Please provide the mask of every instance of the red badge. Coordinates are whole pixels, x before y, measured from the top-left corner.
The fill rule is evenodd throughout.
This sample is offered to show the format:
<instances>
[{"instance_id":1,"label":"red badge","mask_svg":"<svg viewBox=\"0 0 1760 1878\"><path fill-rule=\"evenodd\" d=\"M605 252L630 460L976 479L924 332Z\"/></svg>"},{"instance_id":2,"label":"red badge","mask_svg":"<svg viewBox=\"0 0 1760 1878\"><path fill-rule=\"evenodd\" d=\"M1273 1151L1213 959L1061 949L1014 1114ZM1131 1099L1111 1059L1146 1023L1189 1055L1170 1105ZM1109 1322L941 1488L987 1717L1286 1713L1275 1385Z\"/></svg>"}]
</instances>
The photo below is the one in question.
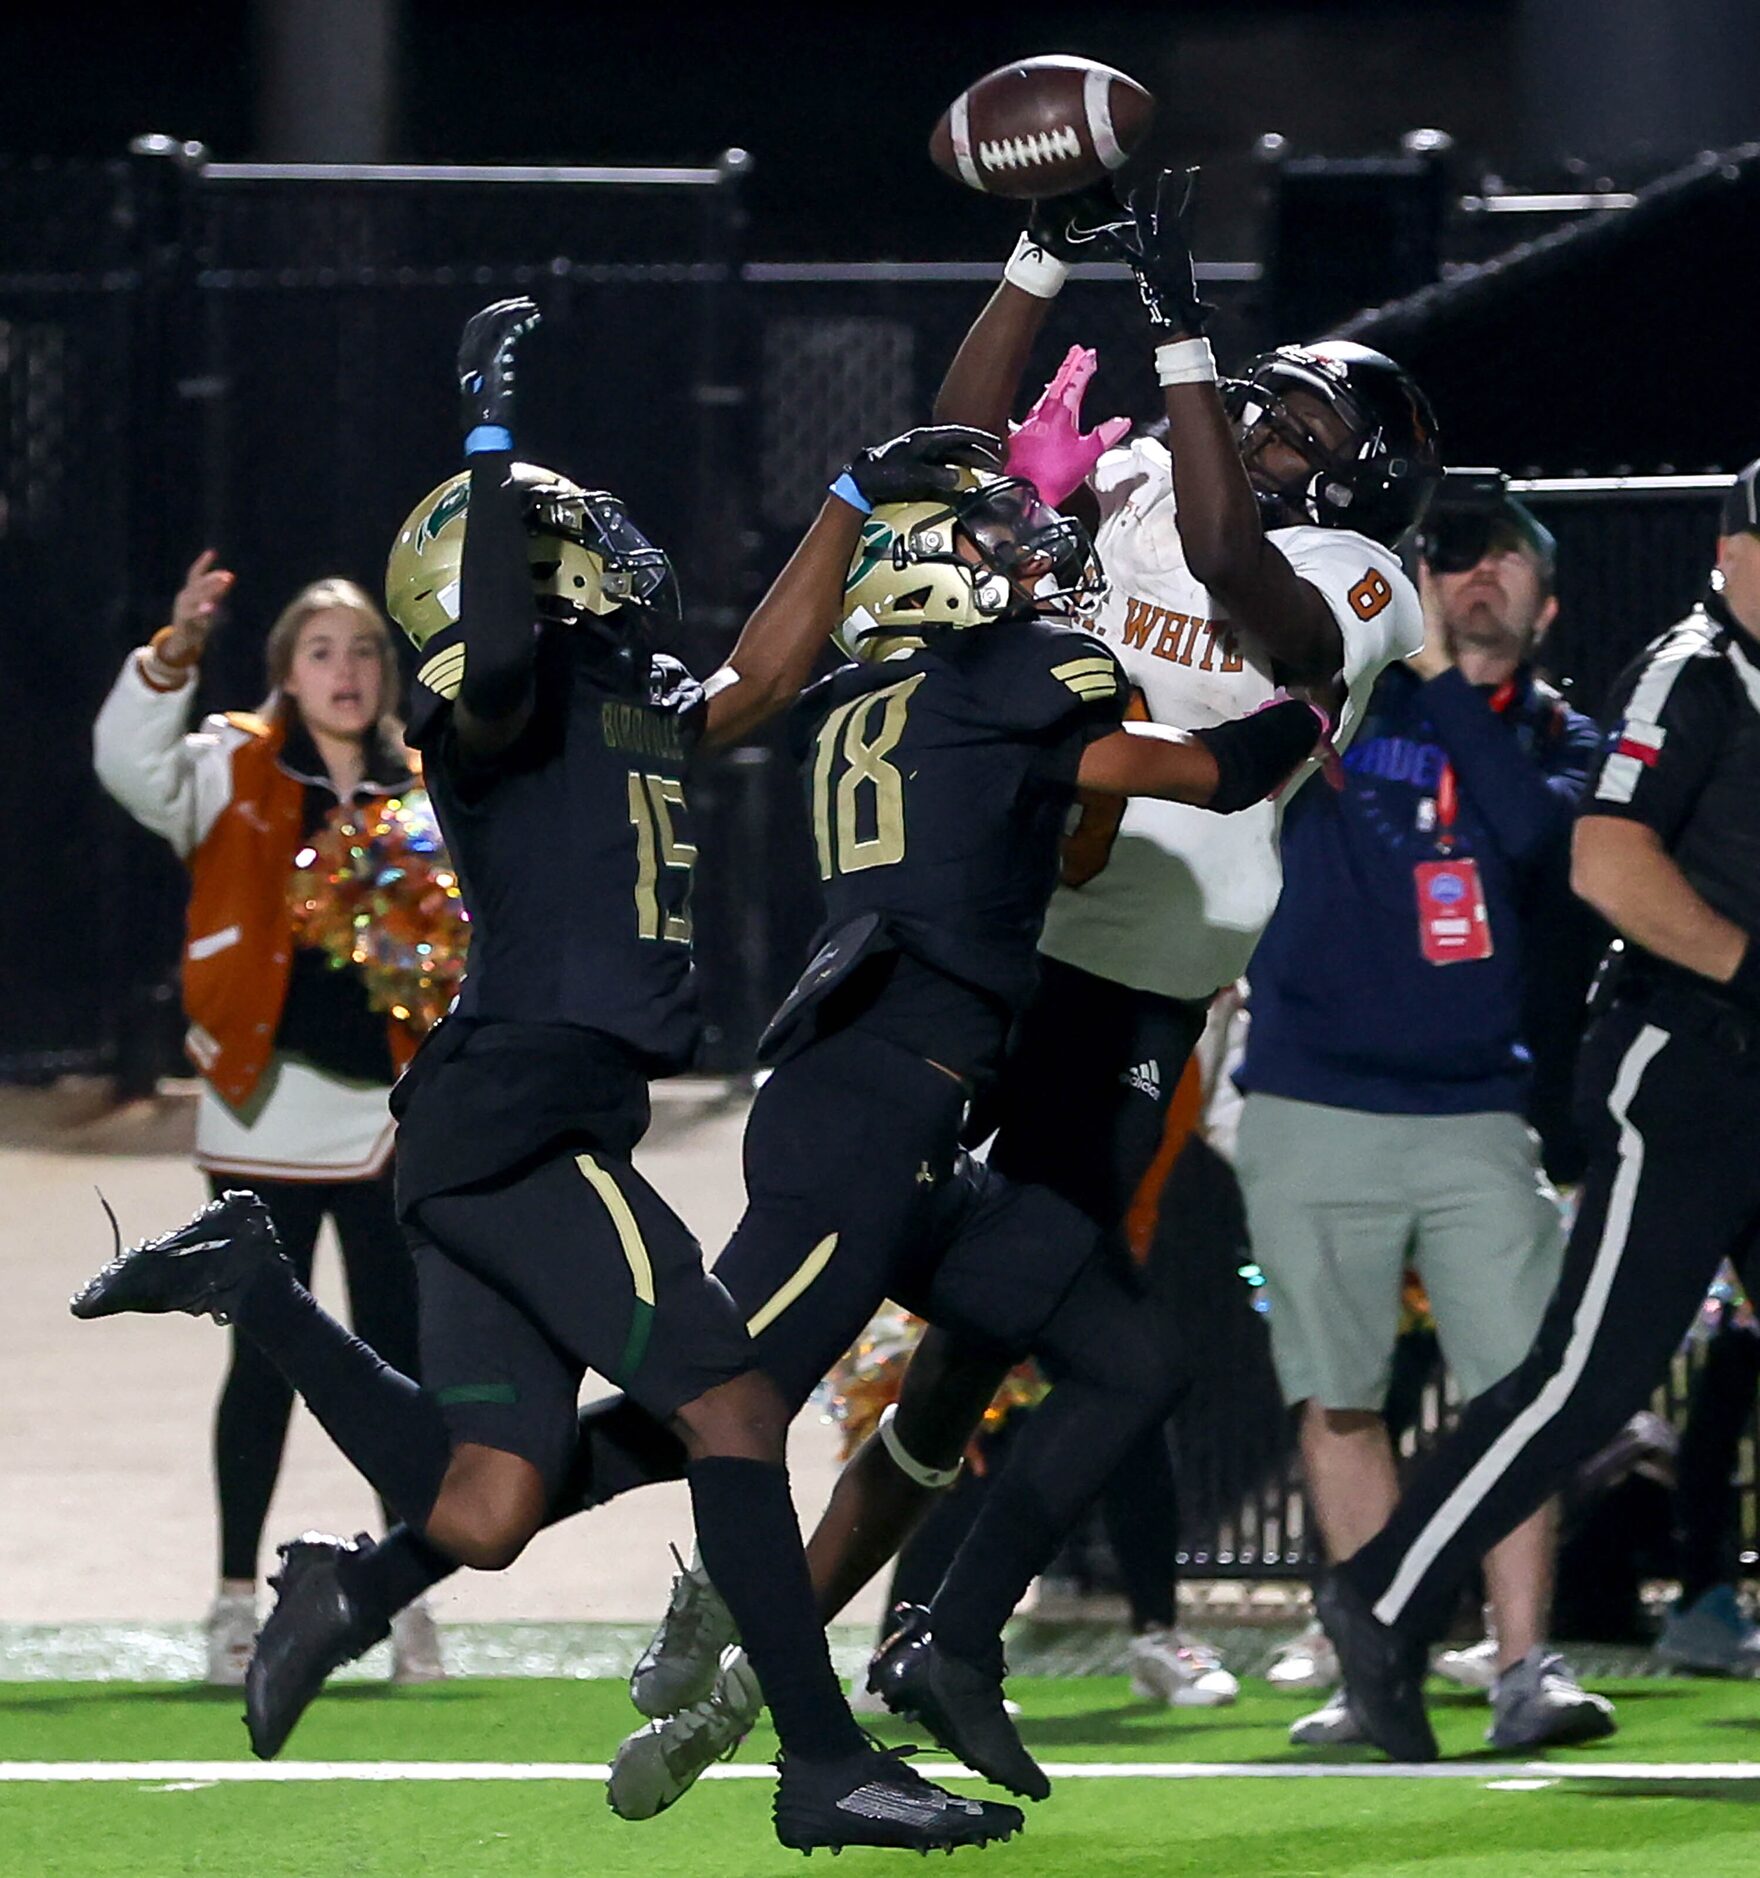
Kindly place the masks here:
<instances>
[{"instance_id":1,"label":"red badge","mask_svg":"<svg viewBox=\"0 0 1760 1878\"><path fill-rule=\"evenodd\" d=\"M1493 948L1486 904L1476 861L1463 857L1417 863L1414 870L1418 908L1420 949L1425 960L1437 964L1482 960L1491 956Z\"/></svg>"}]
</instances>

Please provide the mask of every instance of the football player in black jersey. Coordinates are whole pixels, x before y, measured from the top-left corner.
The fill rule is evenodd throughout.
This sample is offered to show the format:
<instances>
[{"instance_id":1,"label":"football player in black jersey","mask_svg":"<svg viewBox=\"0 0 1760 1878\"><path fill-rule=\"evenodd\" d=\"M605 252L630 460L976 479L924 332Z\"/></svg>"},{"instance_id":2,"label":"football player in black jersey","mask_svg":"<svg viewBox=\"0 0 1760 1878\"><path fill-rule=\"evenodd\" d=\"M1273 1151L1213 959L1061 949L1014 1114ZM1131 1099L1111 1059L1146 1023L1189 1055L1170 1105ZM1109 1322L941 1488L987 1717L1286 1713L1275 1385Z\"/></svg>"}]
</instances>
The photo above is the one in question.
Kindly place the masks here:
<instances>
[{"instance_id":1,"label":"football player in black jersey","mask_svg":"<svg viewBox=\"0 0 1760 1878\"><path fill-rule=\"evenodd\" d=\"M862 656L805 694L793 718L829 914L823 943L766 1035L765 1056L778 1066L756 1100L745 1139L749 1210L716 1269L755 1340L758 1363L796 1408L888 1293L1001 1348L1038 1351L1061 1378L1055 1406L1036 1424L1037 1463L1025 1464L936 1610L940 1636L962 1642L970 1660L912 1658L937 1683L916 1711L1014 1787L1042 1793L1045 1784L1002 1714L1000 1622L1099 1481L1092 1467L1164 1408L1175 1381L1166 1333L1091 1255L1094 1230L1072 1207L1037 1189L1015 1189L961 1163L957 1135L969 1093L993 1073L1012 1017L1031 985L1034 948L1074 787L1155 793L1225 811L1259 800L1312 752L1317 714L1294 702L1192 736L1154 727L1122 731L1125 689L1111 654L1058 616L1090 577L1090 548L1081 526L1042 511L1028 486L982 474L952 499L872 505L857 476L833 485L837 498L869 512L849 567L848 643ZM320 1654L285 1591L259 1649L281 1740L329 1668L372 1641L397 1606L450 1567L405 1534L377 1547L344 1548L350 1615ZM586 1411L570 1491L585 1506L681 1470L684 1451L630 1401Z\"/></svg>"},{"instance_id":2,"label":"football player in black jersey","mask_svg":"<svg viewBox=\"0 0 1760 1878\"><path fill-rule=\"evenodd\" d=\"M393 556L392 608L424 650L411 727L473 918L473 950L461 998L399 1086L399 1209L417 1251L425 1388L394 1371L319 1308L280 1253L267 1212L253 1195L227 1194L181 1230L121 1255L75 1298L76 1316L173 1309L235 1323L276 1361L344 1452L405 1520L430 1565L501 1569L518 1555L564 1489L576 1444L576 1396L589 1366L622 1385L632 1410L610 1419L662 1444L689 1482L702 1554L741 1626L784 1747L774 1826L786 1845L946 1847L1010 1837L1019 1811L951 1796L869 1741L851 1719L816 1617L783 1462L787 1423L797 1403L755 1366L744 1320L685 1227L629 1163L648 1116L647 1077L683 1066L692 1045L684 769L695 748L738 738L797 693L834 622L861 516L877 501L947 489L971 432L918 433L857 457L707 689L653 650L648 634L669 612L671 570L614 499L513 461L515 350L538 310L517 299L483 309L465 328L459 358L468 470L418 505ZM298 1546L284 1549L281 1596L295 1606L349 1595L350 1558ZM264 1753L262 1688L270 1660L259 1648L247 1692L255 1746Z\"/></svg>"}]
</instances>

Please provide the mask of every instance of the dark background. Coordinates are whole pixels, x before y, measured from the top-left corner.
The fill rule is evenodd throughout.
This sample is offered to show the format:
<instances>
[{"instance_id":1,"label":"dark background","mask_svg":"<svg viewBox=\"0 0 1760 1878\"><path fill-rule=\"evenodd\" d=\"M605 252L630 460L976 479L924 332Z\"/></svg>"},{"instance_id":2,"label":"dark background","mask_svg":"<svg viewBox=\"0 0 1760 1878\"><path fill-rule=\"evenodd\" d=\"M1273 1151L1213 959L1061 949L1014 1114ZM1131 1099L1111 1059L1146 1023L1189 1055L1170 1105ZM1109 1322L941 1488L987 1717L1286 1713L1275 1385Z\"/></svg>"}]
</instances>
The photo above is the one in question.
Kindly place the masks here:
<instances>
[{"instance_id":1,"label":"dark background","mask_svg":"<svg viewBox=\"0 0 1760 1878\"><path fill-rule=\"evenodd\" d=\"M1587 34L1580 0L1195 0L1181 7L971 7L939 12L638 8L496 0L263 0L256 5L15 8L0 37L0 678L14 730L0 752L0 972L32 992L0 1009L0 1075L111 1067L132 1087L177 1062L175 962L183 877L164 849L100 795L89 769L89 723L122 657L160 624L190 555L212 542L241 579L201 678L205 709L254 705L265 626L304 580L340 571L376 588L390 534L415 498L453 465L449 360L461 318L487 297L528 290L545 310L521 441L531 455L618 489L679 562L703 661L713 661L811 513L825 475L861 443L917 421L1011 240L1020 212L953 185L927 162L927 132L957 89L1011 56L1065 49L1119 64L1158 94L1162 112L1141 164L1201 164L1198 230L1223 362L1349 321L1412 368L1433 396L1449 457L1549 476L1733 469L1760 448L1760 372L1747 279L1759 198L1760 78L1760 7L1751 0L1600 0ZM814 917L785 765L748 751L698 792L710 824L697 904L717 1067L739 1067ZM1629 649L1690 602L1709 556L1714 492L1652 501L1548 499L1565 548L1559 654L1589 704ZM124 152L146 131L204 144L213 162L711 165L730 147L753 158L738 186L676 190L244 177ZM1073 281L1029 373L1036 383L1073 339L1101 349L1090 415L1156 409L1139 307L1121 276ZM1401 155L1401 137L1426 126L1454 139L1435 157Z\"/></svg>"},{"instance_id":2,"label":"dark background","mask_svg":"<svg viewBox=\"0 0 1760 1878\"><path fill-rule=\"evenodd\" d=\"M1151 158L1206 166L1203 232L1218 257L1249 254L1256 235L1255 139L1277 132L1297 151L1348 157L1389 150L1413 126L1440 126L1458 140L1464 184L1489 175L1545 187L1568 175L1638 181L1699 150L1736 143L1760 129L1760 8L1745 0L1425 0L1197 0L1149 6L962 5L932 9L581 4L574 0L265 0L256 4L17 7L6 29L0 150L19 155L112 156L143 129L204 141L221 160L308 158L505 163L698 164L735 145L754 154L752 255L757 259L928 258L990 253L1001 211L938 176L923 158L929 128L961 84L1016 55L1075 51L1128 69L1163 101Z\"/></svg>"}]
</instances>

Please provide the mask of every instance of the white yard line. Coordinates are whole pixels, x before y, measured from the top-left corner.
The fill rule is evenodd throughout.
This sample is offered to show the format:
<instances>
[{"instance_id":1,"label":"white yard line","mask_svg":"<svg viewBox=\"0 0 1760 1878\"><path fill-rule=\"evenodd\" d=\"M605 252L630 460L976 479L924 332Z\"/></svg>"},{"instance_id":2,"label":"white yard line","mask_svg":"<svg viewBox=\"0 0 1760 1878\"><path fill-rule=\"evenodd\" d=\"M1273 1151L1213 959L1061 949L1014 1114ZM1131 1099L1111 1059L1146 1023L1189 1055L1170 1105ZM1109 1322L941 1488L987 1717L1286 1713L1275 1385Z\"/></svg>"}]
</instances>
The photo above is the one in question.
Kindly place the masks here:
<instances>
[{"instance_id":1,"label":"white yard line","mask_svg":"<svg viewBox=\"0 0 1760 1878\"><path fill-rule=\"evenodd\" d=\"M606 1780L610 1767L596 1763L404 1762L72 1761L66 1762L0 1762L0 1783L298 1783L340 1781L383 1782L577 1782ZM1054 1780L1324 1779L1328 1778L1498 1781L1760 1781L1760 1762L1679 1763L1607 1762L1506 1763L1458 1761L1426 1764L1154 1763L1044 1763L1045 1773ZM713 1766L703 1777L712 1780L769 1780L775 1770L757 1763ZM958 1764L923 1763L916 1771L937 1780L977 1778Z\"/></svg>"}]
</instances>

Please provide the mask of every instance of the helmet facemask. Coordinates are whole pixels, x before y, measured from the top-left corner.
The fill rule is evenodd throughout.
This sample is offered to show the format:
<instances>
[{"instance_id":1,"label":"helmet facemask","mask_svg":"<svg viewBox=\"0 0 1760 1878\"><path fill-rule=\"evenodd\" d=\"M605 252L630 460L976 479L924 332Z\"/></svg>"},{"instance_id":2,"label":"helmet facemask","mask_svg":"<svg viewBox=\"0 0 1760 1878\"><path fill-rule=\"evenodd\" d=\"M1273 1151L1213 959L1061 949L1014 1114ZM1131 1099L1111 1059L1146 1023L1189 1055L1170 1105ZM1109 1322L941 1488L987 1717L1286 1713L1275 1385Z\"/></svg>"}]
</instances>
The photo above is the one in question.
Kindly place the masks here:
<instances>
[{"instance_id":1,"label":"helmet facemask","mask_svg":"<svg viewBox=\"0 0 1760 1878\"><path fill-rule=\"evenodd\" d=\"M850 609L836 639L848 654L871 662L922 646L930 634L1049 613L1066 616L1096 601L1105 590L1087 533L1080 523L1043 506L1031 484L1020 478L986 477L951 500L883 505L868 520L844 590Z\"/></svg>"},{"instance_id":2,"label":"helmet facemask","mask_svg":"<svg viewBox=\"0 0 1760 1878\"><path fill-rule=\"evenodd\" d=\"M1360 436L1361 420L1347 404L1333 396L1326 401L1351 428L1345 442L1331 446L1272 386L1255 380L1228 382L1225 393L1226 408L1235 425L1237 444L1267 528L1306 524L1337 525L1344 521L1352 498L1344 480L1352 465L1379 449L1379 431ZM1296 452L1306 464L1305 472L1277 479L1257 461L1266 443L1274 438Z\"/></svg>"},{"instance_id":3,"label":"helmet facemask","mask_svg":"<svg viewBox=\"0 0 1760 1878\"><path fill-rule=\"evenodd\" d=\"M589 629L618 647L656 639L678 628L680 608L676 579L667 555L644 536L618 498L604 491L585 491L561 480L527 490L524 513L531 539L529 554L540 620Z\"/></svg>"},{"instance_id":4,"label":"helmet facemask","mask_svg":"<svg viewBox=\"0 0 1760 1878\"><path fill-rule=\"evenodd\" d=\"M1420 520L1442 469L1433 415L1420 389L1390 358L1352 342L1328 341L1313 348L1285 347L1256 361L1247 378L1223 384L1224 405L1235 425L1237 444L1267 528L1305 524L1350 528L1391 546ZM1302 459L1302 471L1276 475L1262 461L1267 444L1275 439ZM1329 443L1301 407L1328 413L1344 435Z\"/></svg>"}]
</instances>

